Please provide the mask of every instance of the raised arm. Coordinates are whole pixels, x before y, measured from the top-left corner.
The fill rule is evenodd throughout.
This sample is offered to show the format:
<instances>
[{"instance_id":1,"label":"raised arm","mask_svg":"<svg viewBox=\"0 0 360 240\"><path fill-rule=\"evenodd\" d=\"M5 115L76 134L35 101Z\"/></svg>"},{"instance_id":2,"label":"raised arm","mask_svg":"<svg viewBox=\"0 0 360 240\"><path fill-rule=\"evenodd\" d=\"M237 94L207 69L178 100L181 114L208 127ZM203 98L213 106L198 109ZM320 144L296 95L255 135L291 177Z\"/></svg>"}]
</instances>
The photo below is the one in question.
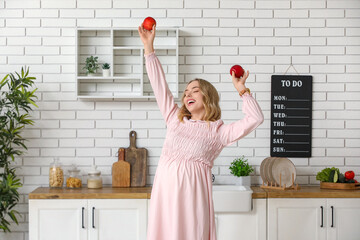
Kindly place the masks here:
<instances>
[{"instance_id":1,"label":"raised arm","mask_svg":"<svg viewBox=\"0 0 360 240\"><path fill-rule=\"evenodd\" d=\"M264 118L262 111L256 100L255 100L251 94L247 93L241 96L243 103L242 110L245 115L243 119L233 122L229 124L223 124L219 129L220 138L223 145L227 146L230 145L247 135L260 125L263 122Z\"/></svg>"},{"instance_id":2,"label":"raised arm","mask_svg":"<svg viewBox=\"0 0 360 240\"><path fill-rule=\"evenodd\" d=\"M230 124L223 124L219 129L220 139L223 145L227 146L232 144L248 134L261 124L263 122L264 118L262 111L256 100L253 97L248 88L245 87L246 80L249 75L249 70L240 78L236 78L234 72L232 72L232 79L234 86L239 93L243 101L242 111L246 116L242 119L237 121Z\"/></svg>"},{"instance_id":3,"label":"raised arm","mask_svg":"<svg viewBox=\"0 0 360 240\"><path fill-rule=\"evenodd\" d=\"M175 104L173 96L168 86L163 69L159 60L154 52L153 43L155 36L155 24L153 27L152 31L148 31L141 26L138 30L142 41L144 44L145 53L144 53L146 64L146 68L149 79L158 105L161 113L167 125L172 118L176 118L176 113L178 108L177 104Z\"/></svg>"}]
</instances>

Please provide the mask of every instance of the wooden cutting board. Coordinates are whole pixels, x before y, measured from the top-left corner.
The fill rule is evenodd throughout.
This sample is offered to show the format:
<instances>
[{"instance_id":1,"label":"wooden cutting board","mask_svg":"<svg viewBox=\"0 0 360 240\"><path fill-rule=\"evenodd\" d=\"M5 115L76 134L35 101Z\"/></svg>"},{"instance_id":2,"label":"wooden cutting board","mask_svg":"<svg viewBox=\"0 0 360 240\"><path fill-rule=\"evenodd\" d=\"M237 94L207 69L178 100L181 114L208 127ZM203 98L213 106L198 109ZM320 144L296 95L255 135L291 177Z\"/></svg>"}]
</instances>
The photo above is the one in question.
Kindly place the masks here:
<instances>
[{"instance_id":1,"label":"wooden cutting board","mask_svg":"<svg viewBox=\"0 0 360 240\"><path fill-rule=\"evenodd\" d=\"M118 153L118 162L113 163L112 170L112 187L130 187L130 172L131 166L129 162L124 161L125 159L125 149L123 148L119 148Z\"/></svg>"},{"instance_id":2,"label":"wooden cutting board","mask_svg":"<svg viewBox=\"0 0 360 240\"><path fill-rule=\"evenodd\" d=\"M129 162L131 166L131 187L142 187L146 185L147 165L147 149L143 148L136 148L136 133L135 131L131 131L129 135L130 142L130 146L129 147L125 149L125 158L126 162Z\"/></svg>"},{"instance_id":3,"label":"wooden cutting board","mask_svg":"<svg viewBox=\"0 0 360 240\"><path fill-rule=\"evenodd\" d=\"M338 183L324 182L320 182L320 188L327 189L332 189L349 190L360 190L360 183Z\"/></svg>"}]
</instances>

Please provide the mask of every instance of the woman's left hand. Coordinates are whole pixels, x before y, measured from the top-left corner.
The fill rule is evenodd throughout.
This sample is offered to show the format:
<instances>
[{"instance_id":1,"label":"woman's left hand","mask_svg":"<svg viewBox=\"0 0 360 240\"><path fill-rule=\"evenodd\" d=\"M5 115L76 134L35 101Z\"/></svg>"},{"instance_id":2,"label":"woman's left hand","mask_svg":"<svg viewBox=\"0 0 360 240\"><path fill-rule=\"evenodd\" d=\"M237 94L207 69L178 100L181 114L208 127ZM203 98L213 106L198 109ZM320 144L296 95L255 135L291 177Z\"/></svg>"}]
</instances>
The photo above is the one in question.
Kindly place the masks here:
<instances>
[{"instance_id":1,"label":"woman's left hand","mask_svg":"<svg viewBox=\"0 0 360 240\"><path fill-rule=\"evenodd\" d=\"M232 79L234 86L237 90L239 92L240 92L245 89L246 89L245 85L246 79L247 79L249 75L249 71L246 71L242 77L238 78L235 77L235 73L233 70L232 75Z\"/></svg>"}]
</instances>

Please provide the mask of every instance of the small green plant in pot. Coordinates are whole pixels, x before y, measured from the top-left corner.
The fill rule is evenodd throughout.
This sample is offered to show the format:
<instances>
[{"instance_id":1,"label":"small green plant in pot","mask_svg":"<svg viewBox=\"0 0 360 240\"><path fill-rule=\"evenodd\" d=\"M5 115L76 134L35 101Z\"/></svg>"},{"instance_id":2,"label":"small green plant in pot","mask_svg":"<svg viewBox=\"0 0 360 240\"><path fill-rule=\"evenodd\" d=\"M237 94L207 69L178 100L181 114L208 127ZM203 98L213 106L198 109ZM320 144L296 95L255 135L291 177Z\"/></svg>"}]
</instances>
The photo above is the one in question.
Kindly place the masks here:
<instances>
[{"instance_id":1,"label":"small green plant in pot","mask_svg":"<svg viewBox=\"0 0 360 240\"><path fill-rule=\"evenodd\" d=\"M250 174L251 173L255 170L254 169L253 167L249 165L248 160L243 156L238 158L237 158L232 161L230 167L228 168L232 171L230 173L234 175L236 178L236 185L240 185L249 186L251 185L251 181Z\"/></svg>"},{"instance_id":2,"label":"small green plant in pot","mask_svg":"<svg viewBox=\"0 0 360 240\"><path fill-rule=\"evenodd\" d=\"M86 74L89 76L91 76L95 75L96 72L99 67L98 64L98 57L95 57L91 56L86 58L85 67L82 68L87 70Z\"/></svg>"},{"instance_id":3,"label":"small green plant in pot","mask_svg":"<svg viewBox=\"0 0 360 240\"><path fill-rule=\"evenodd\" d=\"M102 65L103 75L105 77L109 77L110 75L110 67L109 63L105 63Z\"/></svg>"}]
</instances>

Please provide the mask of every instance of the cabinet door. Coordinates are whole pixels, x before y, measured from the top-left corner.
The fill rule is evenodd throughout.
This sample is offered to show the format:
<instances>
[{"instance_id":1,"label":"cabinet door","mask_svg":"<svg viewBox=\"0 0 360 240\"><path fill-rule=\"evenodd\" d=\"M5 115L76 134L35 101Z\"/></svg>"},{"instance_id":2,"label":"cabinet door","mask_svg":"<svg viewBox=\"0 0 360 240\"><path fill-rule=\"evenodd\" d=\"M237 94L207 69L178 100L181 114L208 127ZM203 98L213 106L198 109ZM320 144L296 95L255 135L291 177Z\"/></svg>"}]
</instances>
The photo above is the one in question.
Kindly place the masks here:
<instances>
[{"instance_id":1,"label":"cabinet door","mask_svg":"<svg viewBox=\"0 0 360 240\"><path fill-rule=\"evenodd\" d=\"M314 240L326 240L326 199L293 199L295 198L288 199L268 199L268 239L271 240Z\"/></svg>"},{"instance_id":2,"label":"cabinet door","mask_svg":"<svg viewBox=\"0 0 360 240\"><path fill-rule=\"evenodd\" d=\"M360 220L359 222L360 214L360 199L352 198L354 199L328 199L327 204L328 217L327 232L328 240L344 240L342 239L351 240L358 240L360 237Z\"/></svg>"},{"instance_id":3,"label":"cabinet door","mask_svg":"<svg viewBox=\"0 0 360 240\"><path fill-rule=\"evenodd\" d=\"M147 199L117 199L95 200L88 200L88 206L89 240L116 240L120 239L125 240L146 240L147 208Z\"/></svg>"},{"instance_id":4,"label":"cabinet door","mask_svg":"<svg viewBox=\"0 0 360 240\"><path fill-rule=\"evenodd\" d=\"M79 240L87 240L87 227L86 218L87 200L76 200L72 199L56 200L33 200L29 199L29 240L62 240L66 239Z\"/></svg>"},{"instance_id":5,"label":"cabinet door","mask_svg":"<svg viewBox=\"0 0 360 240\"><path fill-rule=\"evenodd\" d=\"M253 199L253 209L251 212L237 213L225 213L217 212L215 213L216 219L216 226L217 240L228 240L232 239L251 240L266 240L266 199Z\"/></svg>"}]
</instances>

